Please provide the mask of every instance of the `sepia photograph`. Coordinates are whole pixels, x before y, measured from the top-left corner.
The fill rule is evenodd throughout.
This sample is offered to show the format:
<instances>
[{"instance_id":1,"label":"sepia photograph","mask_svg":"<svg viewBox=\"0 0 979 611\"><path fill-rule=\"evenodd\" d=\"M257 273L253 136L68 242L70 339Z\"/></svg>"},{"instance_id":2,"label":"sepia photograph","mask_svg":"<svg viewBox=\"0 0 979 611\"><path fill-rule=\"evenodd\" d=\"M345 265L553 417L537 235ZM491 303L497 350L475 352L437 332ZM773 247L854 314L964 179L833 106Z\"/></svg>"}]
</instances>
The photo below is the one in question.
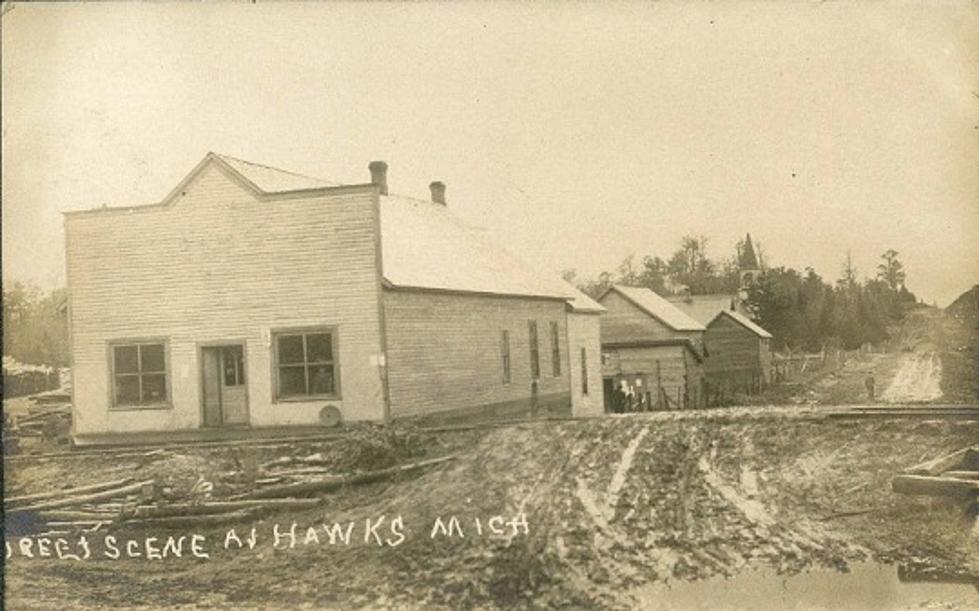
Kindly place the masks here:
<instances>
[{"instance_id":1,"label":"sepia photograph","mask_svg":"<svg viewBox=\"0 0 979 611\"><path fill-rule=\"evenodd\" d=\"M13 610L311 610L548 609L684 611L965 611L979 608L979 3L974 0L503 2L250 2L0 2L0 61L2 69L3 608Z\"/></svg>"}]
</instances>

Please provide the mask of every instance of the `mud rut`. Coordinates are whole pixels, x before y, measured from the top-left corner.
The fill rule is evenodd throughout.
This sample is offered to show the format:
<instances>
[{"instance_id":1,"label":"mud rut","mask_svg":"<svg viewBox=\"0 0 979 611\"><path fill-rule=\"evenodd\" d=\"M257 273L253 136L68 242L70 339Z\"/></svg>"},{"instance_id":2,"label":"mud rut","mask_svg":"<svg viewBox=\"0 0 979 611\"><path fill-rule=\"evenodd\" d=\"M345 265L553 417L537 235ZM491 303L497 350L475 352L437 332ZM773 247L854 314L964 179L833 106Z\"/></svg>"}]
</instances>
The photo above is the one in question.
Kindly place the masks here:
<instances>
[{"instance_id":1,"label":"mud rut","mask_svg":"<svg viewBox=\"0 0 979 611\"><path fill-rule=\"evenodd\" d=\"M940 386L941 378L941 362L937 353L933 352L906 355L895 376L888 387L881 395L881 400L889 403L912 402L924 402L938 400L943 396Z\"/></svg>"}]
</instances>

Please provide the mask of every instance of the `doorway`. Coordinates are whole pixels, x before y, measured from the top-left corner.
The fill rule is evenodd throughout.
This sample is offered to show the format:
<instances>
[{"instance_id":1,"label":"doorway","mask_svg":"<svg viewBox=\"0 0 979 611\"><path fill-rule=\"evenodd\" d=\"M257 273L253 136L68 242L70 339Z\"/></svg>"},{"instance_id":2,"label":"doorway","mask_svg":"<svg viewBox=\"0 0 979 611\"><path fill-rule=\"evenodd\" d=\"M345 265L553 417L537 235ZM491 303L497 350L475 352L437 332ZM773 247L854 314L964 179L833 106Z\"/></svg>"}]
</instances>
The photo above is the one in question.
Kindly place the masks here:
<instances>
[{"instance_id":1,"label":"doorway","mask_svg":"<svg viewBox=\"0 0 979 611\"><path fill-rule=\"evenodd\" d=\"M248 424L248 403L245 373L245 357L243 344L231 344L227 345L202 347L202 359L203 419L205 427L239 426Z\"/></svg>"}]
</instances>

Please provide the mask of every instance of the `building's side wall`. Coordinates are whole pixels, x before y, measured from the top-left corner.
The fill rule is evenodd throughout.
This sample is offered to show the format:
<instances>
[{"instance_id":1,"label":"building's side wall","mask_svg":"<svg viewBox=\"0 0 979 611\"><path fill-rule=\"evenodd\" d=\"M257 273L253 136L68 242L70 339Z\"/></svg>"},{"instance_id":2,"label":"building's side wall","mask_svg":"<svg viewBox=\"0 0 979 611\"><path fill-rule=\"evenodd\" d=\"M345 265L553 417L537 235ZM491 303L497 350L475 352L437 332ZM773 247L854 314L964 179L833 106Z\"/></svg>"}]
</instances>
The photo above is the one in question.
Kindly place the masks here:
<instances>
[{"instance_id":1,"label":"building's side wall","mask_svg":"<svg viewBox=\"0 0 979 611\"><path fill-rule=\"evenodd\" d=\"M561 301L484 296L405 290L384 290L388 353L388 377L393 417L403 417L472 409L475 416L483 406L505 406L529 410L531 393L529 321L537 321L540 370L538 399L541 404L570 403L566 305ZM561 368L560 376L553 376L550 322L557 322ZM502 330L510 331L510 383L503 382Z\"/></svg>"},{"instance_id":2,"label":"building's side wall","mask_svg":"<svg viewBox=\"0 0 979 611\"><path fill-rule=\"evenodd\" d=\"M245 343L250 425L258 426L316 423L323 402L274 403L271 332L288 327L337 326L341 400L335 401L346 420L381 419L383 410L380 376L371 358L380 352L379 285L377 266L377 195L370 188L350 189L323 195L259 200L213 162L188 185L182 195L170 205L142 209L69 215L66 219L76 434L188 429L201 426L199 344L229 341ZM165 338L168 344L170 408L112 410L108 341L136 338Z\"/></svg>"},{"instance_id":3,"label":"building's side wall","mask_svg":"<svg viewBox=\"0 0 979 611\"><path fill-rule=\"evenodd\" d=\"M728 398L735 393L755 393L771 381L772 358L769 341L761 338L729 317L721 316L710 324L705 335L707 347L710 355L706 362L708 380L712 388L712 393L721 399Z\"/></svg>"},{"instance_id":4,"label":"building's side wall","mask_svg":"<svg viewBox=\"0 0 979 611\"><path fill-rule=\"evenodd\" d=\"M602 386L601 355L600 318L599 314L568 312L568 333L572 414L576 416L590 416L603 414L605 410ZM584 350L585 357L584 368L582 362L582 350ZM587 385L587 394L584 392Z\"/></svg>"},{"instance_id":5,"label":"building's side wall","mask_svg":"<svg viewBox=\"0 0 979 611\"><path fill-rule=\"evenodd\" d=\"M736 371L759 372L761 365L759 352L760 338L755 334L727 316L721 316L711 323L705 334L705 340L710 356L707 360L706 366L709 373L713 375Z\"/></svg>"},{"instance_id":6,"label":"building's side wall","mask_svg":"<svg viewBox=\"0 0 979 611\"><path fill-rule=\"evenodd\" d=\"M690 397L688 407L703 404L699 398L703 394L697 391L695 401L693 392L701 383L702 367L689 350L681 346L658 346L650 347L605 348L605 363L603 367L603 376L611 380L616 388L622 388L622 382L634 393L649 393L649 401L654 408L663 409L669 408L674 409L684 407L684 395ZM667 396L669 400L668 406L666 402Z\"/></svg>"}]
</instances>

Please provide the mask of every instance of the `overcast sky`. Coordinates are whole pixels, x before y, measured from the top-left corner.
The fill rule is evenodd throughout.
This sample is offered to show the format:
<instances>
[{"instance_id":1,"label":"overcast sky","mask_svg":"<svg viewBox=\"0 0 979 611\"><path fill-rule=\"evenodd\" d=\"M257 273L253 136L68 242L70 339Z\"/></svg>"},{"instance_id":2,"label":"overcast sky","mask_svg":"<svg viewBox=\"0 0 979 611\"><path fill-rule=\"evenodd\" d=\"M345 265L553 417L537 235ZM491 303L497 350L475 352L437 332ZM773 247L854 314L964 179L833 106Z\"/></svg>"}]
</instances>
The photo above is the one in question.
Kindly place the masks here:
<instances>
[{"instance_id":1,"label":"overcast sky","mask_svg":"<svg viewBox=\"0 0 979 611\"><path fill-rule=\"evenodd\" d=\"M708 235L713 257L728 256L746 231L763 245L770 264L812 268L832 281L848 248L861 274L872 274L881 252L894 247L907 268L909 289L943 306L979 279L979 3L745 3L693 4L536 5L310 4L147 4L19 5L2 17L3 281L30 280L46 288L64 284L62 211L102 205L157 202L210 150L339 182L368 182L368 161L386 160L392 192L427 197L430 180L446 181L449 206L465 219L488 229L513 251L554 271L573 267L586 277L614 267L628 254L669 256L685 233Z\"/></svg>"}]
</instances>

